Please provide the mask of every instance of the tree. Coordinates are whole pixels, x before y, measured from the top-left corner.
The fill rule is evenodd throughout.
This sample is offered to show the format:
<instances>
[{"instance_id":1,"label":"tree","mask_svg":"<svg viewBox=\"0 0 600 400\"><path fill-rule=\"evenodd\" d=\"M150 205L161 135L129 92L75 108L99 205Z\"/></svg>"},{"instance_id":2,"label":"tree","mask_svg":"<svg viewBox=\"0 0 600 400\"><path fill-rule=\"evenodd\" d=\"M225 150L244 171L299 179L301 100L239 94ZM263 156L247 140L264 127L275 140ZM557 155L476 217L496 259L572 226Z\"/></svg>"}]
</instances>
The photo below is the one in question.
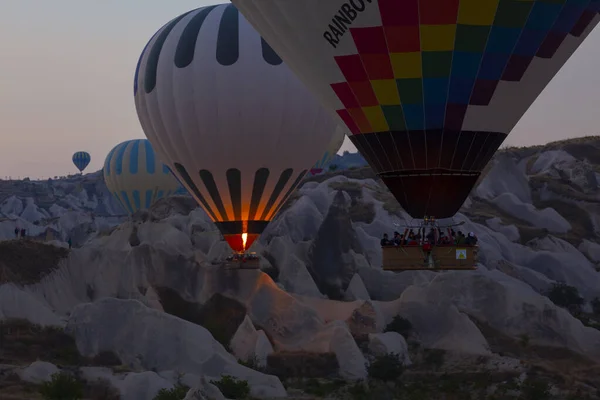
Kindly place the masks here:
<instances>
[{"instance_id":1,"label":"tree","mask_svg":"<svg viewBox=\"0 0 600 400\"><path fill-rule=\"evenodd\" d=\"M584 303L584 299L580 295L576 287L570 286L565 283L559 282L561 283L555 283L548 293L547 295L552 302L558 306L566 309L573 314L579 314Z\"/></svg>"}]
</instances>

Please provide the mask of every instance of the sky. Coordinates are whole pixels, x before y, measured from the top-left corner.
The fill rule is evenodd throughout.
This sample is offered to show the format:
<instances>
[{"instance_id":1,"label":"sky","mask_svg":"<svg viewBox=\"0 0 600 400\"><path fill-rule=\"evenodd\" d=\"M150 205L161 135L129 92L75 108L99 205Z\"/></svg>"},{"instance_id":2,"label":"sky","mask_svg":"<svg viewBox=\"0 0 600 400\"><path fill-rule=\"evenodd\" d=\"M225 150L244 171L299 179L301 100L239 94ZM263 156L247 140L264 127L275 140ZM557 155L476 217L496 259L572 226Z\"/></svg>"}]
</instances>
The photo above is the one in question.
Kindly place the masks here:
<instances>
[{"instance_id":1,"label":"sky","mask_svg":"<svg viewBox=\"0 0 600 400\"><path fill-rule=\"evenodd\" d=\"M95 171L101 168L105 157L112 147L124 140L144 137L135 109L133 98L133 76L139 55L149 38L169 20L191 9L225 1L175 0L0 0L0 178L19 177L44 178L77 172L70 159L74 151L85 150L91 153L92 161L86 172ZM597 122L600 108L600 29L596 28L540 96L512 132L504 145L533 145L566 138L600 133ZM341 150L356 151L347 138Z\"/></svg>"}]
</instances>

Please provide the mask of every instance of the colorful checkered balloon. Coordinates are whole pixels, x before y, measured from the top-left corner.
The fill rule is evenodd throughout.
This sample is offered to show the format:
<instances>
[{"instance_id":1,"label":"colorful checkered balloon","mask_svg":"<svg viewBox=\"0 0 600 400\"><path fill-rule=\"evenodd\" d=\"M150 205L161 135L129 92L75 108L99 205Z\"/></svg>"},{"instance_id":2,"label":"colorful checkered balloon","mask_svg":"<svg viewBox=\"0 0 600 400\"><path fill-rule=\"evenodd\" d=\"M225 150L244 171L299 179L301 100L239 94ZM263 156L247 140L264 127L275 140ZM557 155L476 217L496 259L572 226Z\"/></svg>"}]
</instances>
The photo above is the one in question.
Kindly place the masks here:
<instances>
[{"instance_id":1,"label":"colorful checkered balloon","mask_svg":"<svg viewBox=\"0 0 600 400\"><path fill-rule=\"evenodd\" d=\"M440 218L451 217L459 210L486 165L509 133L536 98L600 20L600 0L294 0L231 0L290 67L351 130L350 139L386 184L406 211L414 218L429 216Z\"/></svg>"}]
</instances>

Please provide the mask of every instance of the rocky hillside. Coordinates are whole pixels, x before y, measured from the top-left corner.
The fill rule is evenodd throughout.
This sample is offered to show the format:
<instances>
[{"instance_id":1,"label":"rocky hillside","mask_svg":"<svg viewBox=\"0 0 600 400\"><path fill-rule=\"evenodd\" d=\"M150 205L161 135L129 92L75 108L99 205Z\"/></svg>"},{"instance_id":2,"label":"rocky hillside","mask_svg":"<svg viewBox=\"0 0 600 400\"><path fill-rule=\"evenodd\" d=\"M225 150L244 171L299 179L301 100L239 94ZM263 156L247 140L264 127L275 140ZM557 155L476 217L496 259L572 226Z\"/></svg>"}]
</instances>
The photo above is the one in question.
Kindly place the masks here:
<instances>
[{"instance_id":1,"label":"rocky hillside","mask_svg":"<svg viewBox=\"0 0 600 400\"><path fill-rule=\"evenodd\" d=\"M412 271L395 274L382 271L379 237L409 219L369 168L356 168L309 177L253 249L262 255L261 270L225 270L214 263L229 252L217 229L188 196L176 196L158 202L151 210L102 230L92 225L75 248L55 255L61 241L26 244L18 239L6 242L0 254L0 267L5 272L0 285L0 390L16 398L33 399L54 373L61 372L82 386L82 398L94 398L92 392L104 390L126 399L152 399L163 389L190 399L226 398L469 399L597 399L600 386L600 274L599 197L600 138L585 138L536 148L508 149L497 154L455 221L464 221L463 230L475 232L480 239L480 264L477 271L451 272ZM55 343L53 351L19 352L14 349L31 348L31 336L14 334L18 329L35 332L38 343ZM23 246L34 246L40 260L39 267L22 266ZM81 216L92 212L79 205ZM23 268L32 273L18 275Z\"/></svg>"}]
</instances>

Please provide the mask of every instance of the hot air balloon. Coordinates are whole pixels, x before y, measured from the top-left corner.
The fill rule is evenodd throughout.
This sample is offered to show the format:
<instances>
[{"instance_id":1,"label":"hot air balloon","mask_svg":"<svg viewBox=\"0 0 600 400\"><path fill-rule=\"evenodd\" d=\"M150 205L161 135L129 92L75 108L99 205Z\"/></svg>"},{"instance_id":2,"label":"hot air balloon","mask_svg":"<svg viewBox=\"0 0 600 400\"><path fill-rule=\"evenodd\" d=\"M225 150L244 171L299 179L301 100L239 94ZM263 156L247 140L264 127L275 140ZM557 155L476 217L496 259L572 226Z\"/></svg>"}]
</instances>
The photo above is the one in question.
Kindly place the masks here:
<instances>
[{"instance_id":1,"label":"hot air balloon","mask_svg":"<svg viewBox=\"0 0 600 400\"><path fill-rule=\"evenodd\" d=\"M340 149L343 143L346 136L344 131L342 127L338 127L329 144L326 151L320 160L316 162L313 166L310 171L313 176L322 172L324 167L332 160L336 157L335 156Z\"/></svg>"},{"instance_id":2,"label":"hot air balloon","mask_svg":"<svg viewBox=\"0 0 600 400\"><path fill-rule=\"evenodd\" d=\"M173 19L157 32L142 52L135 75L134 91L136 108L143 130L157 152L215 223L233 250L240 254L249 249L330 142L338 124L231 4L225 4L196 9Z\"/></svg>"},{"instance_id":3,"label":"hot air balloon","mask_svg":"<svg viewBox=\"0 0 600 400\"><path fill-rule=\"evenodd\" d=\"M600 0L294 0L231 0L240 11L298 76L348 128L351 140L409 215L423 221L416 228L422 233L417 247L399 246L383 249L383 269L420 269L425 268L472 269L476 262L477 246L438 246L443 230L435 220L454 216L463 204L487 163L528 108L600 20ZM447 225L448 235L455 231ZM435 241L425 240L426 234Z\"/></svg>"},{"instance_id":4,"label":"hot air balloon","mask_svg":"<svg viewBox=\"0 0 600 400\"><path fill-rule=\"evenodd\" d=\"M91 157L89 153L82 151L78 151L78 152L73 153L72 160L74 164L80 172L84 172L83 171L89 164L91 160Z\"/></svg>"},{"instance_id":5,"label":"hot air balloon","mask_svg":"<svg viewBox=\"0 0 600 400\"><path fill-rule=\"evenodd\" d=\"M461 207L486 164L531 104L600 20L600 0L558 0L554 1L492 0L231 0L248 20L329 109L338 115L351 132L350 139L412 218L434 217L439 219L453 216Z\"/></svg>"},{"instance_id":6,"label":"hot air balloon","mask_svg":"<svg viewBox=\"0 0 600 400\"><path fill-rule=\"evenodd\" d=\"M114 147L108 154L105 160L103 171L106 186L128 213L132 214L141 209L147 209L159 199L169 196L177 190L179 185L167 166L162 163L155 153L149 141L145 139L136 139L123 142Z\"/></svg>"}]
</instances>

